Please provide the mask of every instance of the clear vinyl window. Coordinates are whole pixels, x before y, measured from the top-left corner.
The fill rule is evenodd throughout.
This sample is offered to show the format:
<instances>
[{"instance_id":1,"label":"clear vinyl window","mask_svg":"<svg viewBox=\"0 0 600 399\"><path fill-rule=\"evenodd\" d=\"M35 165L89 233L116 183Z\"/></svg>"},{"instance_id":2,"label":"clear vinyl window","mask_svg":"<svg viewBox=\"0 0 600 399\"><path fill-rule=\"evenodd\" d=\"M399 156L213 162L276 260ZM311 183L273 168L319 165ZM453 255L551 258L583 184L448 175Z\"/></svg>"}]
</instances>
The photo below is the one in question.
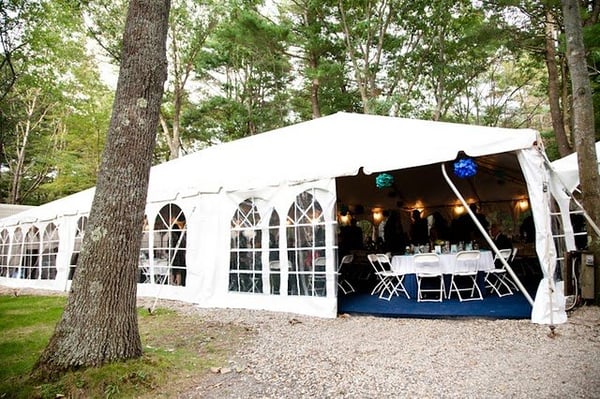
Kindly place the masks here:
<instances>
[{"instance_id":1,"label":"clear vinyl window","mask_svg":"<svg viewBox=\"0 0 600 399\"><path fill-rule=\"evenodd\" d=\"M230 262L229 285L229 291L243 292L263 293L262 268L262 243L261 216L254 198L249 198L240 203L231 220Z\"/></svg>"},{"instance_id":2,"label":"clear vinyl window","mask_svg":"<svg viewBox=\"0 0 600 399\"><path fill-rule=\"evenodd\" d=\"M296 197L295 201L289 209L287 217L286 234L289 266L288 283L288 295L326 296L325 251L325 220L322 207L316 199L314 189L303 192Z\"/></svg>"}]
</instances>

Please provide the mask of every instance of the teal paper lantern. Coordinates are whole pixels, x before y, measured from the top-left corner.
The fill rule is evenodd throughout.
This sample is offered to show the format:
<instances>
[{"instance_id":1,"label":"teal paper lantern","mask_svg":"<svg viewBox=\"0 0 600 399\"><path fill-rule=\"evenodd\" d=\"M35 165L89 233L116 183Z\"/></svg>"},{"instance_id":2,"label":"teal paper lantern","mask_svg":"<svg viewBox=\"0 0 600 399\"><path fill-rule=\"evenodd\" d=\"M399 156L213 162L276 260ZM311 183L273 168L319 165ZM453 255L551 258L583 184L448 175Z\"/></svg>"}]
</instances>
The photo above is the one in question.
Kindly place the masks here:
<instances>
[{"instance_id":1,"label":"teal paper lantern","mask_svg":"<svg viewBox=\"0 0 600 399\"><path fill-rule=\"evenodd\" d=\"M385 173L382 173L377 176L375 180L377 188L379 188L379 189L392 187L394 180L393 176L389 174Z\"/></svg>"}]
</instances>

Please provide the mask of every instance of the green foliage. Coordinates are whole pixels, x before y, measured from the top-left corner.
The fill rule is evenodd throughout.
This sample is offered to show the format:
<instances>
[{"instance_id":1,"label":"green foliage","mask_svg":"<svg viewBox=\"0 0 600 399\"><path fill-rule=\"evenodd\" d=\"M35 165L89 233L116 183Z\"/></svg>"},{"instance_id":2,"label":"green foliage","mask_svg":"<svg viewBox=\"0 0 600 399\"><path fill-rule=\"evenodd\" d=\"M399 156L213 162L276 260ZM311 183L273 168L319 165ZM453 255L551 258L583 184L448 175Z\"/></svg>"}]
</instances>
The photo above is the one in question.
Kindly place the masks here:
<instances>
[{"instance_id":1,"label":"green foliage","mask_svg":"<svg viewBox=\"0 0 600 399\"><path fill-rule=\"evenodd\" d=\"M554 134L552 130L542 131L541 134L542 140L544 144L544 148L548 157L551 162L561 157L558 148Z\"/></svg>"},{"instance_id":2,"label":"green foliage","mask_svg":"<svg viewBox=\"0 0 600 399\"><path fill-rule=\"evenodd\" d=\"M88 33L96 44L102 48L105 54L117 65L121 57L122 41L122 37L124 29L127 12L127 1L123 0L88 0L82 8L82 12L86 17L86 28Z\"/></svg>"},{"instance_id":3,"label":"green foliage","mask_svg":"<svg viewBox=\"0 0 600 399\"><path fill-rule=\"evenodd\" d=\"M158 135L154 163L169 159L181 144L185 152L269 130L294 122L341 111L360 112L510 127L528 127L544 131L551 130L547 97L548 81L544 56L544 23L550 14L561 24L559 1L545 2L506 0L483 3L468 1L393 0L381 3L350 0L280 0L273 2L277 9L264 7L265 1L226 1L176 0L172 2L168 45L170 70L161 112L165 123ZM118 64L126 1L94 0L82 3L68 0L27 2L0 0L2 34L6 41L17 78L12 87L10 79L2 79L8 94L0 103L0 200L7 202L16 173L20 173L17 203L38 204L93 186L109 123L112 95L100 83L94 62L84 50L92 36L96 49ZM591 22L589 10L584 10L584 29L596 115L596 132L600 132L600 75L596 73L600 52L600 24ZM39 120L26 145L21 173L16 170L21 130L28 122ZM30 116L25 111L35 98L36 106ZM11 77L4 62L1 76ZM559 69L564 54L558 54ZM562 111L568 116L568 105Z\"/></svg>"},{"instance_id":4,"label":"green foliage","mask_svg":"<svg viewBox=\"0 0 600 399\"><path fill-rule=\"evenodd\" d=\"M10 59L18 77L0 104L2 151L1 165L5 173L0 174L0 199L4 201L36 205L69 194L91 185L96 178L88 172L86 177L62 175L62 171L72 166L82 169L85 165L72 165L73 158L62 152L72 150L71 141L80 141L78 150L84 155L87 149L91 147L87 127L83 125L103 114L106 121L111 104L101 101L107 90L100 84L95 64L90 62L90 57L86 52L81 15L77 3L68 1L22 2L19 24L12 26L9 36L18 38L20 42L11 50ZM94 125L99 128L108 123L101 122ZM94 106L86 109L91 100Z\"/></svg>"},{"instance_id":5,"label":"green foliage","mask_svg":"<svg viewBox=\"0 0 600 399\"><path fill-rule=\"evenodd\" d=\"M214 71L216 75L222 76L215 88L216 94L196 110L191 110L186 117L187 127L191 132L196 132L196 138L209 137L218 141L247 136L275 128L284 124L287 116L288 95L286 90L291 78L289 74L291 66L285 53L288 31L261 16L251 4L233 4L227 18L223 20L208 41L208 47L197 60L196 69L200 74L208 68Z\"/></svg>"},{"instance_id":6,"label":"green foliage","mask_svg":"<svg viewBox=\"0 0 600 399\"><path fill-rule=\"evenodd\" d=\"M598 22L591 24L587 24L583 29L584 43L587 51L590 74L590 81L592 88L592 92L594 107L594 117L596 137L596 141L600 140L600 59L600 23ZM585 15L589 18L591 16Z\"/></svg>"},{"instance_id":7,"label":"green foliage","mask_svg":"<svg viewBox=\"0 0 600 399\"><path fill-rule=\"evenodd\" d=\"M45 195L46 200L53 200L86 189L95 185L97 173L105 143L110 117L110 112L113 96L111 92L100 86L95 88L90 87L86 92L90 93L83 99L78 101L77 112L71 112L62 119L66 127L61 138L61 150L54 159L54 165L55 177L50 181L41 185L39 191Z\"/></svg>"},{"instance_id":8,"label":"green foliage","mask_svg":"<svg viewBox=\"0 0 600 399\"><path fill-rule=\"evenodd\" d=\"M339 27L332 18L336 11L336 2L307 0L302 2L283 3L279 10L280 24L286 27L290 33L288 42L294 45L295 50L291 54L293 61L298 66L291 72L298 75L297 79L301 84L300 88L291 90L291 107L301 120L311 119L313 115L313 102L318 103L318 112L322 115L328 115L339 111L360 112L360 95L356 89L351 87L351 82L345 62L345 46L339 35ZM317 98L312 97L316 93Z\"/></svg>"}]
</instances>

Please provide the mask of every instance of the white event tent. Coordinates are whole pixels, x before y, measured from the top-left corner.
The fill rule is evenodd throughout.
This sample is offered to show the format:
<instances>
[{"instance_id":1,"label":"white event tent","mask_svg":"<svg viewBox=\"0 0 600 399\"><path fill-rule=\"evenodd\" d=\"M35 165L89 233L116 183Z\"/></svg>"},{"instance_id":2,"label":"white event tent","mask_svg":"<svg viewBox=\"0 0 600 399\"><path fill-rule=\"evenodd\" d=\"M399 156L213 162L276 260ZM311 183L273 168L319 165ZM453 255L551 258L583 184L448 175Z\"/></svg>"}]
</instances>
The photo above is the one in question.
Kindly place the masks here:
<instances>
[{"instance_id":1,"label":"white event tent","mask_svg":"<svg viewBox=\"0 0 600 399\"><path fill-rule=\"evenodd\" d=\"M183 300L204 307L230 307L281 311L335 318L337 311L337 294L335 276L338 261L337 254L338 179L381 172L407 170L453 162L461 152L472 158L509 154L521 170L536 227L536 250L545 277L539 286L551 287L536 297L532 322L557 324L566 321L562 294L553 283L556 252L550 228L551 193L545 188L551 178L537 132L529 129L508 129L358 114L339 113L211 147L152 168L146 207L147 224L140 259L140 279L137 295ZM29 287L62 290L68 289L94 193L93 188L0 220L0 284L15 287ZM186 240L169 241L175 222ZM314 261L316 255L326 258L324 270L319 270ZM181 264L174 262L177 249L184 249ZM431 187L425 176L412 184ZM184 272L176 278L170 272ZM439 189L449 191L445 183Z\"/></svg>"}]
</instances>

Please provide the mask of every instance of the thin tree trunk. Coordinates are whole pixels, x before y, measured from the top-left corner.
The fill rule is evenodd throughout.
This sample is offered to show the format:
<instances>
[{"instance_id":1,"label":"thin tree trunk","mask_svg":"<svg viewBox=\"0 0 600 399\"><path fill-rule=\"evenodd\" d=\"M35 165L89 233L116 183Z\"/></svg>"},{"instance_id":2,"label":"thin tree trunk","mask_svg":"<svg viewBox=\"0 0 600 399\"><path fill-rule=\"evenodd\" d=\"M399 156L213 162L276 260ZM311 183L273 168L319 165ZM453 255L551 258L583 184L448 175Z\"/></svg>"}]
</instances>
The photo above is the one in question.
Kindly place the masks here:
<instances>
[{"instance_id":1,"label":"thin tree trunk","mask_svg":"<svg viewBox=\"0 0 600 399\"><path fill-rule=\"evenodd\" d=\"M562 5L567 43L567 56L572 83L573 109L573 132L575 147L577 152L581 191L583 192L583 204L591 218L597 223L600 221L600 179L598 169L598 160L595 145L594 115L591 86L588 71L582 32L582 23L577 0L561 0ZM588 233L592 238L590 248L594 254L596 267L600 264L600 241L591 228L588 228ZM597 301L600 297L600 289L597 276L595 288Z\"/></svg>"},{"instance_id":2,"label":"thin tree trunk","mask_svg":"<svg viewBox=\"0 0 600 399\"><path fill-rule=\"evenodd\" d=\"M164 83L166 79L166 39L170 0L131 0L125 27L120 72L107 141L96 187L96 192L84 238L77 272L74 277L67 305L50 341L34 368L34 374L47 380L69 369L100 365L108 362L140 357L142 350L137 321L136 302L137 264L140 250L148 181Z\"/></svg>"},{"instance_id":3,"label":"thin tree trunk","mask_svg":"<svg viewBox=\"0 0 600 399\"><path fill-rule=\"evenodd\" d=\"M17 137L16 150L17 160L15 164L9 164L13 176L8 201L8 203L15 204L21 203L26 196L22 191L22 177L26 172L25 161L27 154L29 144L29 140L33 132L38 130L39 126L44 120L51 107L49 106L40 107L40 89L35 89L24 94L24 103L26 110L26 120L22 123L19 122L15 128ZM29 186L29 191L36 188L41 182L36 185ZM46 173L42 173L42 179Z\"/></svg>"},{"instance_id":4,"label":"thin tree trunk","mask_svg":"<svg viewBox=\"0 0 600 399\"><path fill-rule=\"evenodd\" d=\"M548 75L548 94L552 124L557 145L560 156L563 157L573 152L567 137L564 123L563 114L560 104L559 76L556 59L555 40L554 41L555 27L555 19L551 12L547 9L546 13L545 32L545 59ZM565 107L565 112L568 112L568 107ZM566 81L563 82L566 86Z\"/></svg>"},{"instance_id":5,"label":"thin tree trunk","mask_svg":"<svg viewBox=\"0 0 600 399\"><path fill-rule=\"evenodd\" d=\"M319 98L320 79L317 75L318 62L316 54L311 54L309 60L309 65L315 76L312 78L311 89L310 91L311 95L310 102L311 100L312 118L315 119L321 117Z\"/></svg>"},{"instance_id":6,"label":"thin tree trunk","mask_svg":"<svg viewBox=\"0 0 600 399\"><path fill-rule=\"evenodd\" d=\"M339 11L344 32L344 40L347 48L348 56L349 57L354 70L354 74L361 98L363 110L364 114L371 114L371 111L367 85L368 77L366 74L369 64L367 63L363 69L358 63L357 58L355 53L349 28L346 19L346 13L342 1L338 1L338 11Z\"/></svg>"}]
</instances>

